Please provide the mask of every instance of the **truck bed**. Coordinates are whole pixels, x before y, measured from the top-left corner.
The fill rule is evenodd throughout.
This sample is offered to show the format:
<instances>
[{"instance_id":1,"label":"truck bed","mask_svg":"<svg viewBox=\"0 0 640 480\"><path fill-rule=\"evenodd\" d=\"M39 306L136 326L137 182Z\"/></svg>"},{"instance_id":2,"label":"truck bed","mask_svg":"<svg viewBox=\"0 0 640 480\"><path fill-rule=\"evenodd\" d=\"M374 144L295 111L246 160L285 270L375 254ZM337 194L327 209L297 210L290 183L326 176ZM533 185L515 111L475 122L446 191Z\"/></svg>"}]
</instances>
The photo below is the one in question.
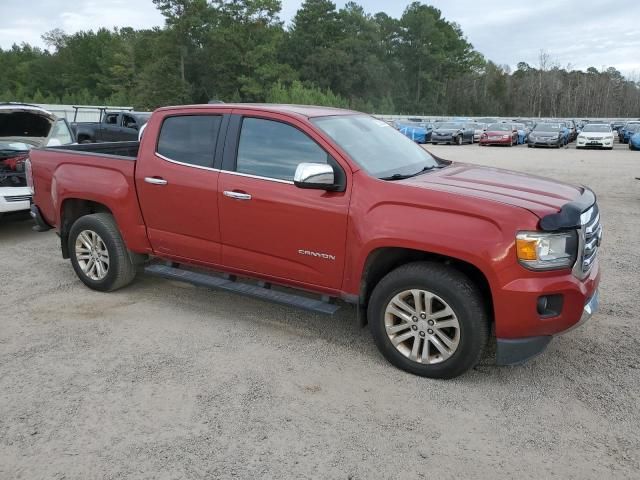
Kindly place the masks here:
<instances>
[{"instance_id":1,"label":"truck bed","mask_svg":"<svg viewBox=\"0 0 640 480\"><path fill-rule=\"evenodd\" d=\"M110 157L120 157L135 161L138 154L140 143L137 141L130 141L126 142L113 142L91 143L69 145L52 147L48 147L48 149L56 151L62 150L69 153L98 155L102 155Z\"/></svg>"}]
</instances>

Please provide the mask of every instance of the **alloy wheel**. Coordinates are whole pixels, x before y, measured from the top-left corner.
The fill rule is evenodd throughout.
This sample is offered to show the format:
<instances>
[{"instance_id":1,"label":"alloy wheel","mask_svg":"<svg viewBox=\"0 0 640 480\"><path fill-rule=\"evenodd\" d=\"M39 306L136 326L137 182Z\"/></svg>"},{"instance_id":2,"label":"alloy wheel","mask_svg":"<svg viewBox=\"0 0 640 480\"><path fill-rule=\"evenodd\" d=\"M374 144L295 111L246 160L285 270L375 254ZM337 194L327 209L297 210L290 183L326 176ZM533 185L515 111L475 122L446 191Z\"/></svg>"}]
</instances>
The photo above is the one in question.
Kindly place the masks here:
<instances>
[{"instance_id":1,"label":"alloy wheel","mask_svg":"<svg viewBox=\"0 0 640 480\"><path fill-rule=\"evenodd\" d=\"M91 230L83 230L76 239L75 246L75 253L78 264L85 275L90 279L96 281L102 280L107 276L110 261L109 257L109 253L105 244L101 237L95 232Z\"/></svg>"},{"instance_id":2,"label":"alloy wheel","mask_svg":"<svg viewBox=\"0 0 640 480\"><path fill-rule=\"evenodd\" d=\"M460 324L454 311L442 298L426 290L414 289L401 292L394 296L387 305L384 318L386 333L393 346L403 355L413 361L423 364L436 364L447 360L454 354L458 347L460 340Z\"/></svg>"}]
</instances>

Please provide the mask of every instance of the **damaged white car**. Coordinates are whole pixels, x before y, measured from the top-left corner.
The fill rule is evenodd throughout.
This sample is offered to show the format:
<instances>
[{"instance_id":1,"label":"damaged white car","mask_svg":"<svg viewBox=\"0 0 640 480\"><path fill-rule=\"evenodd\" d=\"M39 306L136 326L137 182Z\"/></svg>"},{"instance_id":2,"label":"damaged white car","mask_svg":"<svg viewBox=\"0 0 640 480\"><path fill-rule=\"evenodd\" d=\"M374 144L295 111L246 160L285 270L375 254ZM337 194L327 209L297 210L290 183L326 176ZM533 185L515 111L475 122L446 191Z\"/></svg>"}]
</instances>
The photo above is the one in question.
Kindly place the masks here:
<instances>
[{"instance_id":1,"label":"damaged white car","mask_svg":"<svg viewBox=\"0 0 640 480\"><path fill-rule=\"evenodd\" d=\"M74 136L66 120L62 118L58 119L53 113L35 106L15 103L0 103L0 216L9 212L28 211L30 208L31 192L26 182L25 163L30 149L35 147L64 145L74 143Z\"/></svg>"}]
</instances>

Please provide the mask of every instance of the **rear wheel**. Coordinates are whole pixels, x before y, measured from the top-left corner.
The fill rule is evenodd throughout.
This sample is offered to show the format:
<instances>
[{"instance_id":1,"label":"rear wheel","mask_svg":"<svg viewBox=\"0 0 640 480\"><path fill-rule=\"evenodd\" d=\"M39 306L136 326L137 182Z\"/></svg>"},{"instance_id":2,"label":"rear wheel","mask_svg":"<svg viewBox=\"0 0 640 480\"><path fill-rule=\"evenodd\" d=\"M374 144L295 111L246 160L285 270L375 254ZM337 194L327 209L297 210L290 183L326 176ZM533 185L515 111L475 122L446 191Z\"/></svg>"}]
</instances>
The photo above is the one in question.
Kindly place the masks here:
<instances>
[{"instance_id":1,"label":"rear wheel","mask_svg":"<svg viewBox=\"0 0 640 480\"><path fill-rule=\"evenodd\" d=\"M385 276L374 289L369 302L368 317L375 343L387 360L398 368L417 375L434 378L452 378L463 373L478 363L488 339L489 323L484 303L478 290L468 278L459 272L441 264L426 262L417 262L402 266Z\"/></svg>"},{"instance_id":2,"label":"rear wheel","mask_svg":"<svg viewBox=\"0 0 640 480\"><path fill-rule=\"evenodd\" d=\"M124 287L133 281L136 273L136 269L133 263L112 215L107 213L98 213L80 217L71 227L68 244L72 265L78 277L90 288L100 291L112 291Z\"/></svg>"}]
</instances>

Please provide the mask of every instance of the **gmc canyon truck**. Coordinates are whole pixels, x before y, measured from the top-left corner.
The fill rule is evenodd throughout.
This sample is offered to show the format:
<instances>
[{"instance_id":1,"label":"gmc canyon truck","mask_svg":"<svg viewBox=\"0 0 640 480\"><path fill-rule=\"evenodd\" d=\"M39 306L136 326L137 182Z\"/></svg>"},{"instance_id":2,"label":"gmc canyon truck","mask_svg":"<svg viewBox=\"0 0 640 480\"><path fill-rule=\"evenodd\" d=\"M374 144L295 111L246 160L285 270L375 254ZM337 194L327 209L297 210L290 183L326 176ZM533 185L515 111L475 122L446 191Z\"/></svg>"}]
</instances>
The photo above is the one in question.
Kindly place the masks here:
<instances>
[{"instance_id":1,"label":"gmc canyon truck","mask_svg":"<svg viewBox=\"0 0 640 480\"><path fill-rule=\"evenodd\" d=\"M331 315L343 301L354 304L360 323L368 324L379 350L393 365L420 376L451 379L475 366L494 331L498 364L518 364L543 351L553 337L587 320L597 308L600 276L597 255L602 233L595 194L587 188L498 169L455 163L435 157L381 120L357 112L317 107L239 104L168 107L154 111L141 142L103 144L99 154L92 151L93 144L32 150L27 166L29 182L35 192L32 214L40 231L55 228L61 239L62 256L69 259L80 280L94 290L112 291L130 284L138 272L235 292Z\"/></svg>"}]
</instances>

